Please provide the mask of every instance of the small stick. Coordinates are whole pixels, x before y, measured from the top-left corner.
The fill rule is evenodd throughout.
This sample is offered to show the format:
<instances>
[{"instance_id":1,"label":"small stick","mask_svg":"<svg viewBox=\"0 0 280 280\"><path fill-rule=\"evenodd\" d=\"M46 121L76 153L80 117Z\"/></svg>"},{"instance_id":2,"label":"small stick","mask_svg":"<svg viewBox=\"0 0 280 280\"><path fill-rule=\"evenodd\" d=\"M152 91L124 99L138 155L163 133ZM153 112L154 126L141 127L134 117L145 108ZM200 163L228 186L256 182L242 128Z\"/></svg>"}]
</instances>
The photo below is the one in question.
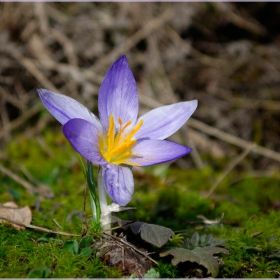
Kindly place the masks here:
<instances>
[{"instance_id":1,"label":"small stick","mask_svg":"<svg viewBox=\"0 0 280 280\"><path fill-rule=\"evenodd\" d=\"M30 225L25 224L16 220L14 220L10 218L0 215L0 219L4 220L17 225L32 229L39 231L50 233L52 233L65 236L81 236L77 234L74 234L58 231L48 229L41 227Z\"/></svg>"},{"instance_id":2,"label":"small stick","mask_svg":"<svg viewBox=\"0 0 280 280\"><path fill-rule=\"evenodd\" d=\"M205 124L202 122L192 118L188 120L188 125L206 134L213 136L236 146L246 149L251 147L253 143L245 140L236 136L229 134L209 125ZM257 145L256 145L252 148L252 152L277 161L280 162L280 153L274 151L264 147Z\"/></svg>"},{"instance_id":3,"label":"small stick","mask_svg":"<svg viewBox=\"0 0 280 280\"><path fill-rule=\"evenodd\" d=\"M222 181L234 168L237 165L245 158L250 151L254 149L256 145L254 144L244 150L242 154L237 157L232 163L230 163L222 175L218 178L209 191L205 196L205 198L208 198L214 191L217 187Z\"/></svg>"},{"instance_id":4,"label":"small stick","mask_svg":"<svg viewBox=\"0 0 280 280\"><path fill-rule=\"evenodd\" d=\"M87 195L88 185L85 186L84 197L84 204L83 215L82 230L82 236L86 236L87 232L87 228L86 213L86 203Z\"/></svg>"},{"instance_id":5,"label":"small stick","mask_svg":"<svg viewBox=\"0 0 280 280\"><path fill-rule=\"evenodd\" d=\"M87 70L87 73L98 72L100 65L108 65L118 57L123 54L127 52L132 48L140 41L148 36L153 32L156 30L160 29L166 22L172 18L173 14L173 10L169 8L168 8L157 17L145 23L143 27L128 38L121 44L115 48L111 52L95 61L94 65Z\"/></svg>"},{"instance_id":6,"label":"small stick","mask_svg":"<svg viewBox=\"0 0 280 280\"><path fill-rule=\"evenodd\" d=\"M42 103L38 103L31 108L24 112L21 116L10 122L10 124L7 130L11 131L15 129L26 122L28 119L32 117L36 114L43 109L43 105ZM4 137L6 132L6 131L2 130L4 131L0 131L0 139Z\"/></svg>"},{"instance_id":7,"label":"small stick","mask_svg":"<svg viewBox=\"0 0 280 280\"><path fill-rule=\"evenodd\" d=\"M188 131L189 130L188 127L184 127L184 132L182 129L180 133L183 142L185 138L184 139L185 132L187 133L188 137L186 139L187 146L191 147L192 149L192 153L190 153L191 157L192 157L195 164L198 169L200 170L204 168L204 165L199 153L196 146L195 141L194 143L193 139Z\"/></svg>"},{"instance_id":8,"label":"small stick","mask_svg":"<svg viewBox=\"0 0 280 280\"><path fill-rule=\"evenodd\" d=\"M122 225L117 226L112 228L101 231L101 233L106 233L104 232L115 230L120 228L124 228L123 227L134 223L138 221L136 219L135 221L131 221L126 223Z\"/></svg>"},{"instance_id":9,"label":"small stick","mask_svg":"<svg viewBox=\"0 0 280 280\"><path fill-rule=\"evenodd\" d=\"M62 228L60 224L53 218L54 223L60 228Z\"/></svg>"},{"instance_id":10,"label":"small stick","mask_svg":"<svg viewBox=\"0 0 280 280\"><path fill-rule=\"evenodd\" d=\"M115 239L120 242L128 246L137 252L144 256L151 261L157 265L158 265L158 262L157 262L150 257L145 253L139 250L132 245L128 243L122 239L112 235L105 233L103 234L106 235L114 239Z\"/></svg>"},{"instance_id":11,"label":"small stick","mask_svg":"<svg viewBox=\"0 0 280 280\"><path fill-rule=\"evenodd\" d=\"M221 140L239 147L245 149L250 148L254 143L222 131L218 129L193 118L190 118L187 123L187 125L206 134L213 136ZM280 162L280 153L274 151L265 147L260 146L255 144L251 151L262 156L272 159L276 161ZM151 108L159 107L164 105L162 103L150 97L140 93L139 97L139 101L143 104Z\"/></svg>"},{"instance_id":12,"label":"small stick","mask_svg":"<svg viewBox=\"0 0 280 280\"><path fill-rule=\"evenodd\" d=\"M1 165L0 166L0 171L4 174L8 176L16 182L23 186L28 192L32 194L37 193L43 196L48 198L52 198L54 196L51 190L45 186L43 185L37 188L33 186L28 182L21 178L19 176L8 169Z\"/></svg>"}]
</instances>

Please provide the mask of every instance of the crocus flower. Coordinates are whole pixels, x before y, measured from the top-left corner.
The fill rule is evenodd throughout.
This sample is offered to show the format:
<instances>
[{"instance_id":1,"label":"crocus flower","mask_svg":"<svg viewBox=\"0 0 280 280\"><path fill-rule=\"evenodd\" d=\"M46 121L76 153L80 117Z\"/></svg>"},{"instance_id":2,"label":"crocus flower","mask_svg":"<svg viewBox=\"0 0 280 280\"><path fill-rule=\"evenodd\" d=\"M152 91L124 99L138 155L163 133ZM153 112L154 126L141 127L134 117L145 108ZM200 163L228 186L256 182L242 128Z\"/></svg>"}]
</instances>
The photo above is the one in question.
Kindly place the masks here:
<instances>
[{"instance_id":1,"label":"crocus flower","mask_svg":"<svg viewBox=\"0 0 280 280\"><path fill-rule=\"evenodd\" d=\"M134 189L134 184L131 166L148 166L166 162L179 158L189 153L191 149L174 142L163 140L178 130L188 119L197 107L197 100L173 104L154 109L137 119L139 102L136 83L125 56L121 56L109 69L101 85L98 100L99 119L84 106L72 98L44 89L37 90L43 103L49 111L63 126L63 133L75 150L85 158L93 163L101 166L103 182L107 193L112 201L122 206L126 205L131 200Z\"/></svg>"}]
</instances>

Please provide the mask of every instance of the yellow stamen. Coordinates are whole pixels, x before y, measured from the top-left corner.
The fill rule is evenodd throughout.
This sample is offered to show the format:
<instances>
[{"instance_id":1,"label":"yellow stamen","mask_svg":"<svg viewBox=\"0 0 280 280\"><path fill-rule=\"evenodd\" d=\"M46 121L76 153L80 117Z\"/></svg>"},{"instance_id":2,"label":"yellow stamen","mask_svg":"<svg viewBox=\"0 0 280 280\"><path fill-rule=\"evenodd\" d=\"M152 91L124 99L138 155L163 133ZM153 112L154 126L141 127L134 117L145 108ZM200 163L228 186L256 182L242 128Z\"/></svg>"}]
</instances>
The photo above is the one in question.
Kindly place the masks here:
<instances>
[{"instance_id":1,"label":"yellow stamen","mask_svg":"<svg viewBox=\"0 0 280 280\"><path fill-rule=\"evenodd\" d=\"M109 127L107 137L107 149L110 150L113 148L114 144L115 131L114 118L112 114L111 113L109 123Z\"/></svg>"},{"instance_id":2,"label":"yellow stamen","mask_svg":"<svg viewBox=\"0 0 280 280\"><path fill-rule=\"evenodd\" d=\"M119 117L118 120L118 121L120 125L121 128L122 126L122 121Z\"/></svg>"},{"instance_id":3,"label":"yellow stamen","mask_svg":"<svg viewBox=\"0 0 280 280\"><path fill-rule=\"evenodd\" d=\"M130 121L128 122L127 122L125 126L121 129L121 133L133 122Z\"/></svg>"},{"instance_id":4,"label":"yellow stamen","mask_svg":"<svg viewBox=\"0 0 280 280\"><path fill-rule=\"evenodd\" d=\"M114 148L115 148L120 140L120 138L122 135L122 134L127 127L133 122L129 121L128 121L124 127L122 127L122 121L119 117L118 120L118 121L120 125L120 130L118 134L116 135Z\"/></svg>"},{"instance_id":5,"label":"yellow stamen","mask_svg":"<svg viewBox=\"0 0 280 280\"><path fill-rule=\"evenodd\" d=\"M99 135L100 139L99 148L102 155L108 162L116 164L122 164L139 165L133 163L128 160L132 155L132 148L137 142L133 137L143 124L143 120L141 120L130 130L125 133L125 130L130 126L132 122L128 121L124 126L122 120L118 117L118 122L120 126L119 130L116 134L115 129L114 117L111 113L109 120L109 126L106 137Z\"/></svg>"},{"instance_id":6,"label":"yellow stamen","mask_svg":"<svg viewBox=\"0 0 280 280\"><path fill-rule=\"evenodd\" d=\"M119 154L125 151L135 145L136 141L137 140L125 140L125 141L112 150L111 153L118 154Z\"/></svg>"}]
</instances>

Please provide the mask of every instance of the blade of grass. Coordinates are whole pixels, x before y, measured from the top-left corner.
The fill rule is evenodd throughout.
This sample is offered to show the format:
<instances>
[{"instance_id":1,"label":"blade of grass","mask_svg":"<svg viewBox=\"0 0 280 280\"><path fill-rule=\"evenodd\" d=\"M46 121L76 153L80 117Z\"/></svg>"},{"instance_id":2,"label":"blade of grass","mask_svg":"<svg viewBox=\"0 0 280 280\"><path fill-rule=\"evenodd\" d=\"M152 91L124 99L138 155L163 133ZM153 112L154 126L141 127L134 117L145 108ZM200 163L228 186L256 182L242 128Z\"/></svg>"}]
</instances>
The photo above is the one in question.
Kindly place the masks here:
<instances>
[{"instance_id":1,"label":"blade of grass","mask_svg":"<svg viewBox=\"0 0 280 280\"><path fill-rule=\"evenodd\" d=\"M84 164L83 160L80 154L76 153L78 158L78 160L80 164L82 170L85 178L87 178L87 173L86 168Z\"/></svg>"}]
</instances>

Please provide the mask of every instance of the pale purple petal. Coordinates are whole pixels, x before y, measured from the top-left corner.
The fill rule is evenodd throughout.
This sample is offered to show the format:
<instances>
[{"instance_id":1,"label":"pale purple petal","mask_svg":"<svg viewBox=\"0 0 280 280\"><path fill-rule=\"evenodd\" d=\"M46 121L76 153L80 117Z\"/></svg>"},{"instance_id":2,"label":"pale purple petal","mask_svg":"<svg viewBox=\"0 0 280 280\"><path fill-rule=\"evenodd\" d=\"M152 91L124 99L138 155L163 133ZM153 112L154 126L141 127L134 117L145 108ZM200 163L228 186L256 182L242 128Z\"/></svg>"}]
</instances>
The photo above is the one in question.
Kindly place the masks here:
<instances>
[{"instance_id":1,"label":"pale purple petal","mask_svg":"<svg viewBox=\"0 0 280 280\"><path fill-rule=\"evenodd\" d=\"M74 99L64 95L53 92L49 90L43 89L36 89L43 103L50 113L63 125L71 119L78 118L86 120L90 122L97 127L101 127L100 121L98 120L96 116L80 103Z\"/></svg>"},{"instance_id":2,"label":"pale purple petal","mask_svg":"<svg viewBox=\"0 0 280 280\"><path fill-rule=\"evenodd\" d=\"M134 185L133 176L131 171L128 167L124 167L117 165L112 164L108 164L102 167L102 175L106 191L113 202L117 203L121 206L125 206L131 199L133 194L134 189Z\"/></svg>"},{"instance_id":3,"label":"pale purple petal","mask_svg":"<svg viewBox=\"0 0 280 280\"><path fill-rule=\"evenodd\" d=\"M165 140L139 140L132 149L132 157L128 161L137 165L137 164L141 166L146 166L158 164L174 160L183 156L189 153L191 149L185 146L183 146L177 143Z\"/></svg>"},{"instance_id":4,"label":"pale purple petal","mask_svg":"<svg viewBox=\"0 0 280 280\"><path fill-rule=\"evenodd\" d=\"M98 135L101 131L91 123L85 120L81 119L72 119L66 123L63 127L63 132L65 136L68 140L74 149L85 158L93 163L98 164L105 164L107 163L100 153L99 148L99 137Z\"/></svg>"},{"instance_id":5,"label":"pale purple petal","mask_svg":"<svg viewBox=\"0 0 280 280\"><path fill-rule=\"evenodd\" d=\"M109 121L110 113L114 116L116 124L119 117L125 125L130 120L133 126L136 121L138 113L138 95L137 90L136 83L125 56L122 56L111 66L106 75L101 85L98 100L99 116L102 124L107 130Z\"/></svg>"},{"instance_id":6,"label":"pale purple petal","mask_svg":"<svg viewBox=\"0 0 280 280\"><path fill-rule=\"evenodd\" d=\"M197 105L197 100L191 100L193 101L182 102L171 105L164 106L154 109L140 117L139 119L144 121L142 126L138 132L133 136L137 139L143 139L141 138L150 139L164 139L168 137L174 133L186 122L196 109Z\"/></svg>"}]
</instances>

